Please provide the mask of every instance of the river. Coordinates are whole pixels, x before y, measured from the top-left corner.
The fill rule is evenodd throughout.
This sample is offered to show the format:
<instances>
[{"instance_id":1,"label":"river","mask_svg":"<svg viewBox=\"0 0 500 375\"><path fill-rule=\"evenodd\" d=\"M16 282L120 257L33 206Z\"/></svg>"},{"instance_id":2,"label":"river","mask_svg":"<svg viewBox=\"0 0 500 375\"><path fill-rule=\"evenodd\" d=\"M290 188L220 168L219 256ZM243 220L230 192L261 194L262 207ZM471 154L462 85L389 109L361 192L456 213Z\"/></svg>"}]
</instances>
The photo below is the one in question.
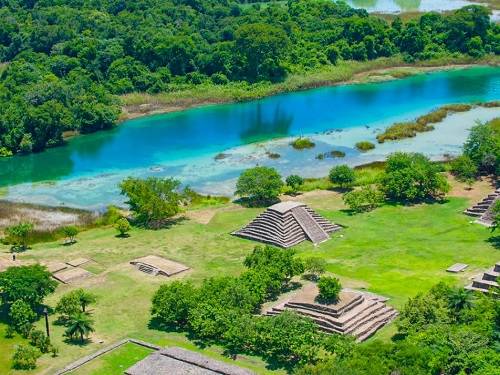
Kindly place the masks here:
<instances>
[{"instance_id":1,"label":"river","mask_svg":"<svg viewBox=\"0 0 500 375\"><path fill-rule=\"evenodd\" d=\"M172 176L200 191L213 194L227 194L232 191L235 179L243 169L258 164L273 165L285 176L292 172L307 176L323 175L334 164L345 163L353 165L383 158L391 152L401 149L424 152L433 157L447 153L458 153L470 127L477 120L486 120L500 115L500 109L480 109L454 117L439 132L426 134L409 141L387 143L368 153L361 154L352 147L357 140L374 140L376 133L396 121L412 119L443 104L498 100L500 96L500 68L488 67L477 67L466 69L429 73L387 82L329 87L280 95L250 102L211 106L175 113L151 116L128 121L112 130L73 138L66 146L50 149L43 153L0 159L0 195L10 200L55 205L63 204L76 207L99 208L107 204L123 202L116 185L126 176ZM301 152L291 149L288 137L310 134L318 144L315 149ZM316 161L315 155L333 148L343 150L348 155L343 159ZM281 159L271 159L266 155L267 151L281 153ZM215 160L215 156L222 152L228 155L225 159Z\"/></svg>"}]
</instances>

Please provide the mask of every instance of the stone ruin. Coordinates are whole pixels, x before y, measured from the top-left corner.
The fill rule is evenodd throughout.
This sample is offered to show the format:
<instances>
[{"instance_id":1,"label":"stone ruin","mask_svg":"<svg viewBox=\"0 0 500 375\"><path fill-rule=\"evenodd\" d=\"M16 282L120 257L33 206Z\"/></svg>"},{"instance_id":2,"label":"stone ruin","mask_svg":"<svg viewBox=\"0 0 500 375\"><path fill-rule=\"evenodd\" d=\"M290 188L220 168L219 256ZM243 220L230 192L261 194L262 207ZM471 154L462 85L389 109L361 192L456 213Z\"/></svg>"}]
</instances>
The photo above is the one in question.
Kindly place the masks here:
<instances>
[{"instance_id":1,"label":"stone ruin","mask_svg":"<svg viewBox=\"0 0 500 375\"><path fill-rule=\"evenodd\" d=\"M329 239L331 233L342 229L339 225L333 224L315 212L305 204L298 202L288 201L276 204L270 207L250 223L242 229L234 232L232 234L240 237L266 243L284 248L288 248L298 244L308 239L316 245Z\"/></svg>"},{"instance_id":2,"label":"stone ruin","mask_svg":"<svg viewBox=\"0 0 500 375\"><path fill-rule=\"evenodd\" d=\"M366 340L383 327L393 320L398 314L397 310L385 304L386 298L367 293L351 290L345 290L341 291L338 302L331 304L323 304L316 301L319 292L316 284L308 284L299 292L295 294L290 298L272 307L263 314L273 316L288 310L310 318L317 324L320 329L327 333L349 335L354 336L358 342Z\"/></svg>"},{"instance_id":3,"label":"stone ruin","mask_svg":"<svg viewBox=\"0 0 500 375\"><path fill-rule=\"evenodd\" d=\"M496 201L500 198L500 189L496 189L492 194L490 194L486 197L480 202L464 211L466 215L476 218L476 222L487 226L491 226L493 222L493 215L492 210Z\"/></svg>"},{"instance_id":4,"label":"stone ruin","mask_svg":"<svg viewBox=\"0 0 500 375\"><path fill-rule=\"evenodd\" d=\"M494 267L488 270L481 275L473 279L471 284L465 287L467 288L465 289L487 293L491 290L496 290L499 286L498 279L500 275L500 262L497 262Z\"/></svg>"}]
</instances>

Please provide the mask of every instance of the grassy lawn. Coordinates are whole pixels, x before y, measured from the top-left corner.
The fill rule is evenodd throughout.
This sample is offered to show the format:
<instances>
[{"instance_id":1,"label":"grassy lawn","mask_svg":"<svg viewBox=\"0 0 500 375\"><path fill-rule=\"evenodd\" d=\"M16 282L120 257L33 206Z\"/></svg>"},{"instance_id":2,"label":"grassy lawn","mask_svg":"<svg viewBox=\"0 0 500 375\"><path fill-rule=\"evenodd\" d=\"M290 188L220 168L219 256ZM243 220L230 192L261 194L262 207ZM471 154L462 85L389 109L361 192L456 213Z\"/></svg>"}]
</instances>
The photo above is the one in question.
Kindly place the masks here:
<instances>
[{"instance_id":1,"label":"grassy lawn","mask_svg":"<svg viewBox=\"0 0 500 375\"><path fill-rule=\"evenodd\" d=\"M71 372L72 375L84 375L82 374L95 375L103 374L110 375L122 375L124 371L137 362L143 359L153 352L153 350L132 343L128 343L90 362L77 370Z\"/></svg>"},{"instance_id":2,"label":"grassy lawn","mask_svg":"<svg viewBox=\"0 0 500 375\"><path fill-rule=\"evenodd\" d=\"M22 339L17 333L13 338L6 338L5 334L7 326L0 322L0 374L5 374L9 373L11 364L10 362L12 354L14 351L14 347L19 344L25 343L27 340Z\"/></svg>"},{"instance_id":3,"label":"grassy lawn","mask_svg":"<svg viewBox=\"0 0 500 375\"><path fill-rule=\"evenodd\" d=\"M39 360L38 373L51 374L80 357L95 351L125 337L132 337L164 346L175 345L198 351L221 360L229 361L218 347L198 348L182 334L162 332L149 327L151 296L162 283L169 282L166 278L150 276L135 270L128 262L135 258L149 254L155 254L187 264L192 270L178 276L198 282L207 277L238 274L243 269L242 261L256 243L230 236L230 232L246 224L259 213L262 209L247 209L230 204L218 208L208 224L202 224L193 219L186 220L168 229L156 231L134 229L128 239L116 238L114 228L93 229L80 234L74 246L63 246L59 243L39 244L20 256L21 260L56 261L67 261L81 256L94 260L83 267L96 274L79 284L99 296L92 312L96 331L87 345L77 345L64 342L63 335L64 327L52 325L52 336L61 353L56 359L46 355ZM338 275L346 286L366 289L390 297L389 303L400 308L408 298L426 290L441 280L464 285L469 277L492 265L500 259L500 251L486 241L491 235L487 228L469 223L470 219L461 213L470 203L469 198L457 196L452 197L444 204L410 206L386 206L369 213L353 216L344 211L340 195L324 191L307 193L300 198L326 217L347 227L331 240L315 248L309 242L296 247L300 257L319 256L328 260L328 271ZM79 370L77 374L105 373L110 375L143 354L126 348L109 354L98 361ZM0 340L0 373L8 373L12 343L1 335ZM270 373L261 359L241 356L237 363L262 374ZM445 269L456 261L471 265L466 272L458 275L446 274ZM48 301L53 307L61 295L77 285L61 285ZM395 329L391 326L381 331L376 337L388 340ZM484 185L471 199L475 200L486 192ZM8 247L0 247L1 251L8 252Z\"/></svg>"}]
</instances>

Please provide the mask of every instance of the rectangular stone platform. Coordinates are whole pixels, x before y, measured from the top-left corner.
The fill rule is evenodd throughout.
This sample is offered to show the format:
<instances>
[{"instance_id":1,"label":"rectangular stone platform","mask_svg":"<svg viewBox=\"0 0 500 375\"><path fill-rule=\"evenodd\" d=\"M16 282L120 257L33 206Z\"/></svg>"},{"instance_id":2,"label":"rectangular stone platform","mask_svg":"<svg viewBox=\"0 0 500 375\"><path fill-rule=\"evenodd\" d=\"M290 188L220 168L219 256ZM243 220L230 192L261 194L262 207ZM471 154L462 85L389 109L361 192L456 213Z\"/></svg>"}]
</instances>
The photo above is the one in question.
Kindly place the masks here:
<instances>
[{"instance_id":1,"label":"rectangular stone platform","mask_svg":"<svg viewBox=\"0 0 500 375\"><path fill-rule=\"evenodd\" d=\"M68 284L76 283L80 281L93 275L92 273L81 268L76 267L74 268L70 268L53 274L53 277L57 280L63 283Z\"/></svg>"},{"instance_id":2,"label":"rectangular stone platform","mask_svg":"<svg viewBox=\"0 0 500 375\"><path fill-rule=\"evenodd\" d=\"M78 267L91 261L89 260L91 259L83 258L78 258L70 261L66 262L67 264L73 267Z\"/></svg>"},{"instance_id":3,"label":"rectangular stone platform","mask_svg":"<svg viewBox=\"0 0 500 375\"><path fill-rule=\"evenodd\" d=\"M156 275L158 274L162 274L169 277L185 271L190 268L180 263L173 261L154 255L149 255L144 257L136 259L131 261L130 264L134 265L140 270L144 272L149 273Z\"/></svg>"},{"instance_id":4,"label":"rectangular stone platform","mask_svg":"<svg viewBox=\"0 0 500 375\"><path fill-rule=\"evenodd\" d=\"M468 266L467 264L457 263L451 266L446 270L447 272L456 273L463 272Z\"/></svg>"}]
</instances>

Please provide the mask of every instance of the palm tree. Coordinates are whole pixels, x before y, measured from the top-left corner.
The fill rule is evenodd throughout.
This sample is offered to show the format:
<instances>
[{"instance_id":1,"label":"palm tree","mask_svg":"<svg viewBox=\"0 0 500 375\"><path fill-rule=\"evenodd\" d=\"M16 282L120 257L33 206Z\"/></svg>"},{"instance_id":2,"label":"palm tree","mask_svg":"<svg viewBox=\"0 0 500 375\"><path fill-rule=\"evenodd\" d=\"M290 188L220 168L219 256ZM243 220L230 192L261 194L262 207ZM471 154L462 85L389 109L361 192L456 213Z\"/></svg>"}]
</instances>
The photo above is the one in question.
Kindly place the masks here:
<instances>
[{"instance_id":1,"label":"palm tree","mask_svg":"<svg viewBox=\"0 0 500 375\"><path fill-rule=\"evenodd\" d=\"M94 332L93 321L87 313L80 312L70 316L67 323L67 328L64 334L72 339L76 337L80 337L82 344L87 336L92 332Z\"/></svg>"},{"instance_id":2,"label":"palm tree","mask_svg":"<svg viewBox=\"0 0 500 375\"><path fill-rule=\"evenodd\" d=\"M449 307L456 312L460 311L471 306L471 295L465 288L459 288L452 291L448 299Z\"/></svg>"},{"instance_id":3,"label":"palm tree","mask_svg":"<svg viewBox=\"0 0 500 375\"><path fill-rule=\"evenodd\" d=\"M96 302L96 297L94 294L87 292L82 289L78 290L78 295L79 301L82 309L82 313L86 311L86 307L91 304Z\"/></svg>"}]
</instances>

